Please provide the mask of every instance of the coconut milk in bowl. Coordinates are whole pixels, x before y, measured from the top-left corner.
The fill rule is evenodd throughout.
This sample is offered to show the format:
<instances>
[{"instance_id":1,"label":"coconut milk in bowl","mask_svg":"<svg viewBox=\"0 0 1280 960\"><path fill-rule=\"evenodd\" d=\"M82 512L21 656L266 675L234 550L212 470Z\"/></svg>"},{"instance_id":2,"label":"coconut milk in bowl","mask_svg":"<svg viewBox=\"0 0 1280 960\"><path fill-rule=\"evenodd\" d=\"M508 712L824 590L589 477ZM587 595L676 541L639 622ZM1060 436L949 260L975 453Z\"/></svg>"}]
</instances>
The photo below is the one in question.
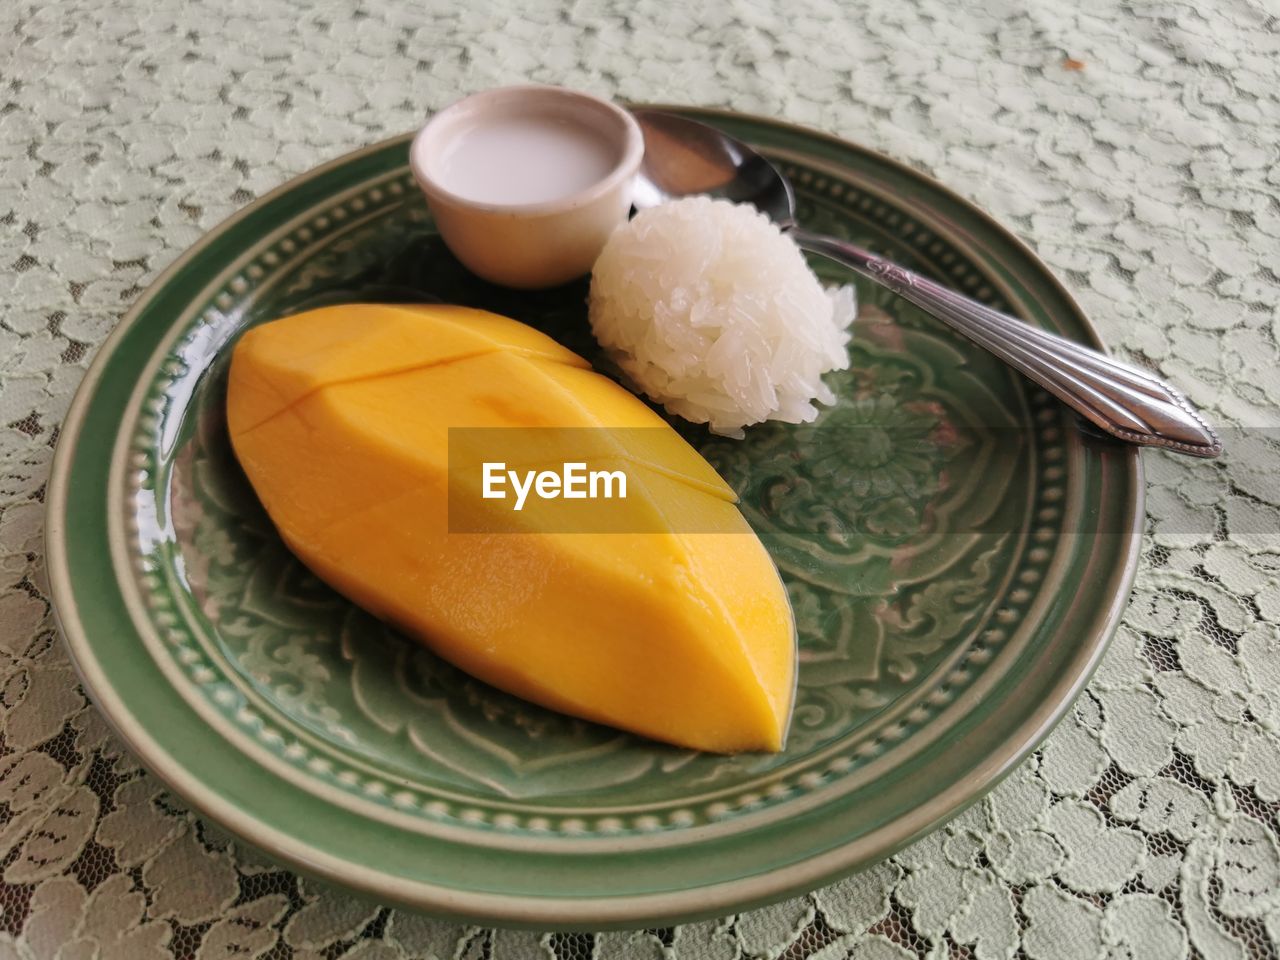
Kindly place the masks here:
<instances>
[{"instance_id":1,"label":"coconut milk in bowl","mask_svg":"<svg viewBox=\"0 0 1280 960\"><path fill-rule=\"evenodd\" d=\"M612 230L627 217L633 180L643 154L643 139L638 125L624 109L593 96L557 87L521 86L488 91L462 100L437 114L414 139L410 154L411 166L446 244L465 266L487 280L512 287L535 288L559 285L588 272Z\"/></svg>"}]
</instances>

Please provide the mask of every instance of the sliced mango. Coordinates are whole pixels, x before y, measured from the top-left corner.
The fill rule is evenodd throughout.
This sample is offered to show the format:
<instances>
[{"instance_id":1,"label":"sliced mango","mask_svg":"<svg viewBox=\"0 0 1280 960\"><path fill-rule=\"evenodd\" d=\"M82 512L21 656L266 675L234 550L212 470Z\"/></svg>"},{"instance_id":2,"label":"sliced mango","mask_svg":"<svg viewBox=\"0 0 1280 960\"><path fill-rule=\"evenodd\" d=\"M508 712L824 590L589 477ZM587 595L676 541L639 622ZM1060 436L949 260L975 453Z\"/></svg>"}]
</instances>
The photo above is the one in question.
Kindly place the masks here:
<instances>
[{"instance_id":1,"label":"sliced mango","mask_svg":"<svg viewBox=\"0 0 1280 960\"><path fill-rule=\"evenodd\" d=\"M723 752L781 749L793 704L795 632L787 596L772 561L737 509L733 492L697 452L641 401L540 332L508 318L460 307L348 305L303 313L249 330L235 347L228 386L228 424L235 453L285 542L319 577L360 605L420 640L443 657L494 686L553 709L686 747ZM450 428L505 428L508 468L559 467L569 459L626 472L626 499L543 501L517 513L511 500L483 499L479 467L483 449L456 449L450 473ZM605 525L574 526L574 510Z\"/></svg>"}]
</instances>

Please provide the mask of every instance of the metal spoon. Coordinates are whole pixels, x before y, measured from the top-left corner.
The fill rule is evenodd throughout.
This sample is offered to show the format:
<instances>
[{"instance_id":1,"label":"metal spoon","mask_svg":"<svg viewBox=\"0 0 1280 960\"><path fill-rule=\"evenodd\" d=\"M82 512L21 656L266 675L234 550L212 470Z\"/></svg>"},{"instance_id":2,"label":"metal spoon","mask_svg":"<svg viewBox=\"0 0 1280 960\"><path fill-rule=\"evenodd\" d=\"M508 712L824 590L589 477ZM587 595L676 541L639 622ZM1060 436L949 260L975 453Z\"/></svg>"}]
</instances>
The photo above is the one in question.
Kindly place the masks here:
<instances>
[{"instance_id":1,"label":"metal spoon","mask_svg":"<svg viewBox=\"0 0 1280 960\"><path fill-rule=\"evenodd\" d=\"M645 154L632 202L640 209L691 194L708 194L754 205L776 222L802 248L837 261L911 301L1039 384L1103 431L1131 443L1158 446L1193 456L1217 457L1223 448L1217 434L1180 391L1149 373L1004 314L845 241L807 231L797 223L794 193L789 183L773 165L747 145L707 125L659 111L635 109L634 114L645 136Z\"/></svg>"}]
</instances>

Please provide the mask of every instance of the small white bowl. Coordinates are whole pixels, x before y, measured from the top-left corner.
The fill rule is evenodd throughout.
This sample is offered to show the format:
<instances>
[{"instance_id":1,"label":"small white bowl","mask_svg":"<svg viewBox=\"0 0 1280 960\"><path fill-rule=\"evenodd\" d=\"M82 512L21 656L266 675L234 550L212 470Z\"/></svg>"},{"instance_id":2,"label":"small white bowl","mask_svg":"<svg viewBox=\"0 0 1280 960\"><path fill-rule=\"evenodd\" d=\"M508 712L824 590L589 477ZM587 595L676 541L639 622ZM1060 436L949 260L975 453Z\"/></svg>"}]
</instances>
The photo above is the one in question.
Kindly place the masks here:
<instances>
[{"instance_id":1,"label":"small white bowl","mask_svg":"<svg viewBox=\"0 0 1280 960\"><path fill-rule=\"evenodd\" d=\"M466 267L484 279L510 287L533 289L559 285L589 272L611 232L625 220L631 203L633 181L644 154L643 135L630 113L609 102L584 93L551 86L530 85L500 88L472 95L438 112L416 136L410 149L411 169L426 198L444 242ZM509 144L510 153L494 149L463 170L459 152ZM538 126L574 133L539 148ZM572 187L569 191L538 199L539 176L547 179L545 186ZM585 152L581 164L565 163L565 150L576 150L575 138Z\"/></svg>"}]
</instances>

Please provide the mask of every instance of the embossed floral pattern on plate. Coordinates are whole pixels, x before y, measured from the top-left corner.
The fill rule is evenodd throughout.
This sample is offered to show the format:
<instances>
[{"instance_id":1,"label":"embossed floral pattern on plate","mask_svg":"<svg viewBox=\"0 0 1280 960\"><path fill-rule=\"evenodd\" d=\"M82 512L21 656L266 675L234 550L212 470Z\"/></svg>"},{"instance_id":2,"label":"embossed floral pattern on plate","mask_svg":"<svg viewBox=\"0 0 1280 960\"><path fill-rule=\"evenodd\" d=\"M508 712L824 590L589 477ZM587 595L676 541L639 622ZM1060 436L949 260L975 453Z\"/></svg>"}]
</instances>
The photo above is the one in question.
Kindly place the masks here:
<instances>
[{"instance_id":1,"label":"embossed floral pattern on plate","mask_svg":"<svg viewBox=\"0 0 1280 960\"><path fill-rule=\"evenodd\" d=\"M1020 548L1018 523L989 525L993 506L1012 504L1024 513L1034 492L1033 459L1061 443L1029 443L1030 412L1020 388L1003 369L894 300L868 301L858 324L851 369L828 377L839 401L813 425L766 424L737 442L683 428L741 495L744 511L779 562L796 607L802 649L796 717L786 753L720 757L677 750L538 708L479 683L374 620L320 584L283 546L234 462L223 421L226 348L205 354L207 369L186 359L193 346L205 351L208 330L239 326L242 312L263 318L332 300L431 296L468 302L467 279L455 268L421 291L393 252L435 242L418 200L398 178L325 208L294 232L295 253L247 269L213 297L220 312L206 313L160 367L148 401L161 415L139 420L133 446L162 480L130 488L135 524L154 514L171 517L173 531L136 556L142 590L155 610L173 609L196 657L187 676L229 719L300 770L379 805L423 816L572 835L678 828L783 804L876 757L885 708L915 708L895 739L906 739L962 688L946 668L988 624L1012 574L1035 567ZM571 342L582 326L581 312L566 308L573 292L541 326ZM858 209L861 192L845 184L838 210ZM184 435L169 457L162 454L165 433Z\"/></svg>"}]
</instances>

